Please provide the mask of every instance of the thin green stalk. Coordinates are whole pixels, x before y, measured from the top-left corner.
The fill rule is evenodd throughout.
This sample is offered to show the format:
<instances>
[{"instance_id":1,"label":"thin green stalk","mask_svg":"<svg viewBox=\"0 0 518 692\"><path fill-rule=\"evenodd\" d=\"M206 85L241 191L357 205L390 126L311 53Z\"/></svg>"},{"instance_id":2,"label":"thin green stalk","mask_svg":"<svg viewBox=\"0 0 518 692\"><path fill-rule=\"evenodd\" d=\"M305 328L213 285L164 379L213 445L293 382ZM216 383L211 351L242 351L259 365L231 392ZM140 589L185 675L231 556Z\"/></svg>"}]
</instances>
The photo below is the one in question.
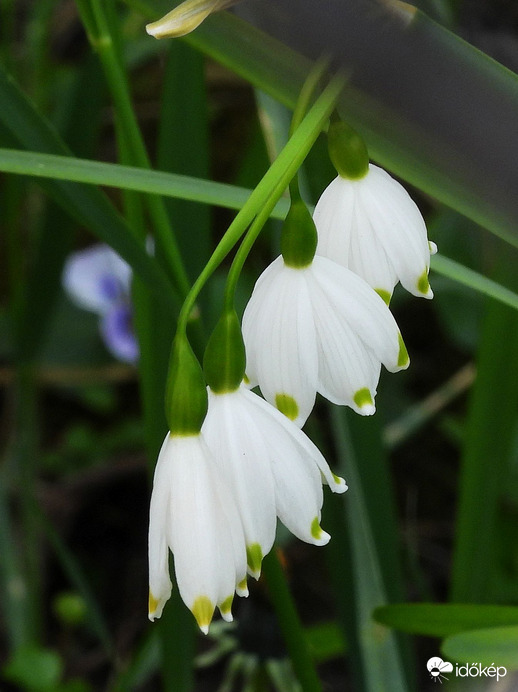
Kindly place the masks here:
<instances>
[{"instance_id":1,"label":"thin green stalk","mask_svg":"<svg viewBox=\"0 0 518 692\"><path fill-rule=\"evenodd\" d=\"M27 598L28 597L19 546L15 536L10 504L8 475L5 460L0 470L0 553L2 557L0 561L0 580L2 613L5 624L5 635L11 651L29 642L30 638L29 630L30 619Z\"/></svg>"},{"instance_id":2,"label":"thin green stalk","mask_svg":"<svg viewBox=\"0 0 518 692\"><path fill-rule=\"evenodd\" d=\"M17 397L15 423L16 437L14 451L18 475L17 482L20 494L20 511L23 530L24 552L24 566L27 614L27 636L33 641L38 641L41 635L43 608L41 588L41 550L40 527L35 508L35 486L39 429L37 398L33 366L22 363L18 365L16 396Z\"/></svg>"},{"instance_id":3,"label":"thin green stalk","mask_svg":"<svg viewBox=\"0 0 518 692\"><path fill-rule=\"evenodd\" d=\"M271 216L271 213L278 200L275 192L270 199L261 210L250 227L237 251L229 271L225 287L225 292L224 301L225 311L229 311L233 309L235 300L235 292L240 275L245 262L257 238L265 224Z\"/></svg>"},{"instance_id":4,"label":"thin green stalk","mask_svg":"<svg viewBox=\"0 0 518 692\"><path fill-rule=\"evenodd\" d=\"M233 221L190 291L181 310L178 322L178 333L184 333L198 294L210 276L236 244L258 212L267 204L278 200L291 179L300 166L329 116L343 87L343 78L335 77L316 102L303 121L297 131L289 141L279 156L266 173Z\"/></svg>"},{"instance_id":5,"label":"thin green stalk","mask_svg":"<svg viewBox=\"0 0 518 692\"><path fill-rule=\"evenodd\" d=\"M121 134L125 140L135 164L146 169L152 168L150 163L134 111L132 106L126 74L116 44L116 37L112 33L103 3L98 0L90 0L91 15L86 10L88 0L76 0L81 13L88 23L89 36L93 46L99 54L114 103ZM166 209L161 199L151 195L146 199L157 241L161 248L166 266L181 295L185 295L189 288L189 282L174 235L172 231ZM92 35L92 17L95 22L95 35Z\"/></svg>"},{"instance_id":6,"label":"thin green stalk","mask_svg":"<svg viewBox=\"0 0 518 692\"><path fill-rule=\"evenodd\" d=\"M167 425L164 416L163 405L169 347L172 337L171 329L173 322L153 298L145 285L136 277L133 282L134 319L139 345L140 393L145 423L147 452L150 475ZM187 692L193 688L194 624L176 588L169 606L158 624L161 652L162 689L166 692ZM116 116L116 130L120 157L123 162L132 162L149 169L149 163L134 115L125 81L116 86L113 81L124 77L119 55L112 45L105 51L105 66L111 86L116 87L113 93ZM145 237L145 221L142 200L135 191L127 191L124 198L126 218L138 237ZM178 280L180 291L187 292L188 282L174 236L169 236L175 243L159 243L155 253L158 260L171 251L178 260L176 266L169 261L169 265ZM167 212L162 200L156 197L149 197L149 209L157 230L162 229L170 234ZM102 7L96 0L92 0L93 12L97 22L100 36L110 37L109 28Z\"/></svg>"},{"instance_id":7,"label":"thin green stalk","mask_svg":"<svg viewBox=\"0 0 518 692\"><path fill-rule=\"evenodd\" d=\"M276 553L272 551L263 561L262 570L268 586L268 591L278 619L293 666L294 671L301 685L304 692L321 692L322 688L316 669L311 656L303 628L301 623L288 585L283 570Z\"/></svg>"},{"instance_id":8,"label":"thin green stalk","mask_svg":"<svg viewBox=\"0 0 518 692\"><path fill-rule=\"evenodd\" d=\"M289 131L290 138L300 125L306 113L309 109L315 93L321 81L329 68L329 60L325 58L321 58L314 63L302 87L294 109Z\"/></svg>"}]
</instances>

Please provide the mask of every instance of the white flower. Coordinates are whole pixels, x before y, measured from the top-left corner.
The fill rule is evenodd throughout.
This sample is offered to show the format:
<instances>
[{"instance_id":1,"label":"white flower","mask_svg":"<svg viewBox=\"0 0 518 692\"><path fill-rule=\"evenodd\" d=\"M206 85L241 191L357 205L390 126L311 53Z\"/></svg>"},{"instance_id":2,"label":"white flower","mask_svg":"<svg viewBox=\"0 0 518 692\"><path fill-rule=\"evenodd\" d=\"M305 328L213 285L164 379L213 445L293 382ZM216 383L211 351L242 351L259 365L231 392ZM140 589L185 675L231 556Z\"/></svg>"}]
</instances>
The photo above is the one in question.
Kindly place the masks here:
<instances>
[{"instance_id":1,"label":"white flower","mask_svg":"<svg viewBox=\"0 0 518 692\"><path fill-rule=\"evenodd\" d=\"M324 257L315 256L312 264L300 269L286 266L280 256L259 277L243 317L243 333L247 356L247 377L251 386L259 385L265 398L301 427L312 410L317 391L334 403L348 405L361 414L369 415L374 412L374 399L382 362L388 370L394 372L407 367L409 359L397 325L385 303L367 283L351 271Z\"/></svg>"},{"instance_id":2,"label":"white flower","mask_svg":"<svg viewBox=\"0 0 518 692\"><path fill-rule=\"evenodd\" d=\"M221 476L226 478L236 500L246 539L249 572L255 577L259 577L262 557L268 553L274 542L277 516L292 533L302 540L317 545L325 545L331 537L320 528L321 509L323 501L322 482L326 482L334 492L344 492L347 488L344 480L333 474L321 453L302 431L277 410L256 394L241 386L237 390L220 394L209 391L209 408L201 431L216 459Z\"/></svg>"},{"instance_id":3,"label":"white flower","mask_svg":"<svg viewBox=\"0 0 518 692\"><path fill-rule=\"evenodd\" d=\"M316 206L313 217L318 231L317 254L327 257L358 274L388 302L398 281L413 295L429 298L434 297L428 281L430 257L437 249L434 243L428 243L425 223L419 210L404 188L385 171L371 163L366 175L361 179L335 178L322 194Z\"/></svg>"},{"instance_id":4,"label":"white flower","mask_svg":"<svg viewBox=\"0 0 518 692\"><path fill-rule=\"evenodd\" d=\"M202 631L207 633L216 604L227 621L232 620L231 605L235 589L241 595L247 595L246 582L246 555L243 531L234 501L216 469L214 459L201 434L193 435L173 435L169 433L164 440L155 470L150 510L149 543L149 578L150 582L149 617L151 621L160 616L171 591L168 563L168 548L173 552L176 577L181 597L194 615Z\"/></svg>"}]
</instances>

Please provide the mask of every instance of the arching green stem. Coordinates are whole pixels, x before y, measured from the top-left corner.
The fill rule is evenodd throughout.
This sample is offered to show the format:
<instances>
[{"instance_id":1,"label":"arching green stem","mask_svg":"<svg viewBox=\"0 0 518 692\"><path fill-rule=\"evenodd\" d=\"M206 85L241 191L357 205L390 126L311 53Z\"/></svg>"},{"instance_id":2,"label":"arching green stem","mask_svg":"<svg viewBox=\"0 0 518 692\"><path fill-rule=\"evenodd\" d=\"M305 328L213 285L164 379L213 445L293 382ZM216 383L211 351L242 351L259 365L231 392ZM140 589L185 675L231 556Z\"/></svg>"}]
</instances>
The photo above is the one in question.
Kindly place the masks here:
<instances>
[{"instance_id":1,"label":"arching green stem","mask_svg":"<svg viewBox=\"0 0 518 692\"><path fill-rule=\"evenodd\" d=\"M260 214L265 222L265 206L269 209L268 216L306 156L332 111L344 84L343 76L335 76L307 114L296 131L263 177L231 224L187 296L180 313L177 329L178 333L184 332L198 296L205 283L239 240L256 215Z\"/></svg>"}]
</instances>

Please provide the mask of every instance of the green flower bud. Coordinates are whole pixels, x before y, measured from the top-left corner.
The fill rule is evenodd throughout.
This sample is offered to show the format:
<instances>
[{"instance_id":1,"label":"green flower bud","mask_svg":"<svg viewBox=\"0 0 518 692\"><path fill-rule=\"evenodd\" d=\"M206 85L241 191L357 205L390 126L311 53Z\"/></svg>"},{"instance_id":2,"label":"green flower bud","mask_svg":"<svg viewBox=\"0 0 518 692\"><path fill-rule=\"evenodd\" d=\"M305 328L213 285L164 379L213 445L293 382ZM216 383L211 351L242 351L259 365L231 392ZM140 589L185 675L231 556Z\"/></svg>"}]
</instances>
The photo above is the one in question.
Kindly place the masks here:
<instances>
[{"instance_id":1,"label":"green flower bud","mask_svg":"<svg viewBox=\"0 0 518 692\"><path fill-rule=\"evenodd\" d=\"M208 403L206 385L201 367L191 348L185 335L177 335L173 343L169 369L166 397L166 415L170 430L173 435L190 435L199 433L207 412Z\"/></svg>"},{"instance_id":2,"label":"green flower bud","mask_svg":"<svg viewBox=\"0 0 518 692\"><path fill-rule=\"evenodd\" d=\"M369 169L369 158L367 149L364 141L358 133L346 123L342 121L335 121L329 126L328 135L328 149L331 160L339 175L343 178L355 180L363 178L367 173Z\"/></svg>"},{"instance_id":3,"label":"green flower bud","mask_svg":"<svg viewBox=\"0 0 518 692\"><path fill-rule=\"evenodd\" d=\"M203 364L206 380L212 391L216 393L234 392L240 385L244 377L246 362L245 349L241 329L237 315L233 309L223 314L211 335L204 354Z\"/></svg>"},{"instance_id":4,"label":"green flower bud","mask_svg":"<svg viewBox=\"0 0 518 692\"><path fill-rule=\"evenodd\" d=\"M315 225L310 213L305 204L300 198L292 201L291 205L283 225L281 237L281 250L285 264L290 267L295 268L303 268L309 266L312 262L316 251L317 243L317 233Z\"/></svg>"}]
</instances>

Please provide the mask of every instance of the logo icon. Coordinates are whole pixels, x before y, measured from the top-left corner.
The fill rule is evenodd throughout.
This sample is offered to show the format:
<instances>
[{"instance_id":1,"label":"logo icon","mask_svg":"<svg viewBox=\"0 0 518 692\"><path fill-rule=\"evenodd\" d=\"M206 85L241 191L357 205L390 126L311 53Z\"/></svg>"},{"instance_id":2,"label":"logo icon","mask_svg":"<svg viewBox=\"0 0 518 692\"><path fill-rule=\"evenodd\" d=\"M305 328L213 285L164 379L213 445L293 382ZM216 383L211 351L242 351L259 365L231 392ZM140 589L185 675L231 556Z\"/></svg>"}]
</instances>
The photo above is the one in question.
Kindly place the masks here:
<instances>
[{"instance_id":1,"label":"logo icon","mask_svg":"<svg viewBox=\"0 0 518 692\"><path fill-rule=\"evenodd\" d=\"M449 679L443 673L451 673L453 670L453 663L443 661L440 657L433 657L428 660L427 664L427 668L433 681L442 683L442 679L447 680Z\"/></svg>"}]
</instances>

